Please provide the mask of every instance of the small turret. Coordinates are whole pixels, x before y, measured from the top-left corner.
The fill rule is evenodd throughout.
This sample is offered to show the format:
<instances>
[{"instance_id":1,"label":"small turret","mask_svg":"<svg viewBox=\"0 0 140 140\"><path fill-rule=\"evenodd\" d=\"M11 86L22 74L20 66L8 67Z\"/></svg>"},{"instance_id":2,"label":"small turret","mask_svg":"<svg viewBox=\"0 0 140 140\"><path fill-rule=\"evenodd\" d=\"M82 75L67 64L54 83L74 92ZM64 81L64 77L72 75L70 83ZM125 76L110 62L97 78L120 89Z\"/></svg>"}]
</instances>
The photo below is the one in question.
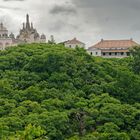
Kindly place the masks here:
<instances>
[{"instance_id":1,"label":"small turret","mask_svg":"<svg viewBox=\"0 0 140 140\"><path fill-rule=\"evenodd\" d=\"M39 32L38 34L37 31L34 35L34 37L35 39L40 38Z\"/></svg>"},{"instance_id":2,"label":"small turret","mask_svg":"<svg viewBox=\"0 0 140 140\"><path fill-rule=\"evenodd\" d=\"M50 37L50 42L53 44L55 44L54 36L52 34Z\"/></svg>"},{"instance_id":3,"label":"small turret","mask_svg":"<svg viewBox=\"0 0 140 140\"><path fill-rule=\"evenodd\" d=\"M12 33L8 36L12 39L15 39L15 35L11 32Z\"/></svg>"},{"instance_id":4,"label":"small turret","mask_svg":"<svg viewBox=\"0 0 140 140\"><path fill-rule=\"evenodd\" d=\"M50 37L50 41L49 39L48 42L50 44L55 44L54 36L52 34Z\"/></svg>"},{"instance_id":5,"label":"small turret","mask_svg":"<svg viewBox=\"0 0 140 140\"><path fill-rule=\"evenodd\" d=\"M41 39L46 39L46 37L43 33L41 36Z\"/></svg>"},{"instance_id":6,"label":"small turret","mask_svg":"<svg viewBox=\"0 0 140 140\"><path fill-rule=\"evenodd\" d=\"M43 34L42 33L40 40L41 43L46 43L46 36Z\"/></svg>"}]
</instances>

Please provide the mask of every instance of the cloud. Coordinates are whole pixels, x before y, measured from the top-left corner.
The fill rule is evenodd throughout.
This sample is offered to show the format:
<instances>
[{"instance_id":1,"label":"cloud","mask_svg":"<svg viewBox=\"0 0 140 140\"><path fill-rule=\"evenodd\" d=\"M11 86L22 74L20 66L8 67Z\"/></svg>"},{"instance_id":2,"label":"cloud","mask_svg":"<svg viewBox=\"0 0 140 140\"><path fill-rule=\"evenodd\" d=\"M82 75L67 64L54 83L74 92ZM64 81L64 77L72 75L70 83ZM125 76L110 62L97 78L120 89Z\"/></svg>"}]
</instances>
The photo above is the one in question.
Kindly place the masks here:
<instances>
[{"instance_id":1,"label":"cloud","mask_svg":"<svg viewBox=\"0 0 140 140\"><path fill-rule=\"evenodd\" d=\"M132 0L134 1L130 0L116 0L118 1L114 0L103 0L105 1L101 0L85 0L87 1L83 0L71 0L72 2L73 3L79 7L86 7L90 8L89 7L93 8L98 7L96 8L103 7L105 6L106 7L104 8L109 7L111 8L112 6L115 7L121 6L121 7L123 6L124 8L129 7L134 8L132 7L139 6L140 2L139 0Z\"/></svg>"},{"instance_id":2,"label":"cloud","mask_svg":"<svg viewBox=\"0 0 140 140\"><path fill-rule=\"evenodd\" d=\"M90 45L94 42L95 43L102 38L107 39L122 39L133 38L139 41L140 31L139 24L140 26L140 20L139 16L140 10L140 0L0 0L1 4L0 9L0 19L4 14L4 19L10 19L10 23L8 24L8 29L17 32L22 25L22 22L24 22L26 13L29 13L31 20L34 24L35 28L41 33L45 33L48 38L52 33L55 37L55 40L59 42L60 41L67 40L76 37L82 41ZM14 24L10 24L11 22ZM9 22L8 20L5 21Z\"/></svg>"},{"instance_id":3,"label":"cloud","mask_svg":"<svg viewBox=\"0 0 140 140\"><path fill-rule=\"evenodd\" d=\"M135 34L137 34L134 30L134 29L138 29L140 28L135 28L136 24L137 26L139 22L140 23L139 15L140 11L140 1L138 0L94 0L71 0L72 3L76 6L78 11L82 11L80 12L85 14L83 14L83 20L87 20L89 24L91 24L96 20L101 32L96 35L99 36L110 39L114 38L118 39L123 38L129 38L133 36L138 36ZM88 25L87 25L88 27L90 26Z\"/></svg>"},{"instance_id":4,"label":"cloud","mask_svg":"<svg viewBox=\"0 0 140 140\"><path fill-rule=\"evenodd\" d=\"M18 2L26 1L24 0L2 0L6 2L15 1L20 1Z\"/></svg>"},{"instance_id":5,"label":"cloud","mask_svg":"<svg viewBox=\"0 0 140 140\"><path fill-rule=\"evenodd\" d=\"M72 14L76 14L77 12L74 6L68 5L54 5L54 7L52 7L52 9L50 11L51 14L65 14L69 15Z\"/></svg>"},{"instance_id":6,"label":"cloud","mask_svg":"<svg viewBox=\"0 0 140 140\"><path fill-rule=\"evenodd\" d=\"M4 6L2 6L1 4L0 9L4 9L15 10L21 10L21 8L14 7Z\"/></svg>"}]
</instances>

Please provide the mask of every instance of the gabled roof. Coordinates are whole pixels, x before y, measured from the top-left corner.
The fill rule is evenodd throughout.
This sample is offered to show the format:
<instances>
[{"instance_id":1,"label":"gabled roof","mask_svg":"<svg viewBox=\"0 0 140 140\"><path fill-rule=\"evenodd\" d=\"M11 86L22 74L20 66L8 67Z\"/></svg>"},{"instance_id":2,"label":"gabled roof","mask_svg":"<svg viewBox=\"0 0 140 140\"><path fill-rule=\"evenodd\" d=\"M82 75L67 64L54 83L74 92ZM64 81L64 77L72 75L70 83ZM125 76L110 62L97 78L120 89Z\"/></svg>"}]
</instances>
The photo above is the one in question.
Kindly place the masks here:
<instances>
[{"instance_id":1,"label":"gabled roof","mask_svg":"<svg viewBox=\"0 0 140 140\"><path fill-rule=\"evenodd\" d=\"M68 42L69 40L61 42L58 44L64 44Z\"/></svg>"},{"instance_id":2,"label":"gabled roof","mask_svg":"<svg viewBox=\"0 0 140 140\"><path fill-rule=\"evenodd\" d=\"M71 39L73 40L69 40L64 43L66 44L84 44L84 43L80 41L75 38Z\"/></svg>"},{"instance_id":3,"label":"gabled roof","mask_svg":"<svg viewBox=\"0 0 140 140\"><path fill-rule=\"evenodd\" d=\"M108 49L115 48L113 49L118 48L122 48L127 49L132 47L135 46L140 45L131 39L129 40L103 40L103 38L100 42L90 47L89 48L88 50L95 48L100 49Z\"/></svg>"}]
</instances>

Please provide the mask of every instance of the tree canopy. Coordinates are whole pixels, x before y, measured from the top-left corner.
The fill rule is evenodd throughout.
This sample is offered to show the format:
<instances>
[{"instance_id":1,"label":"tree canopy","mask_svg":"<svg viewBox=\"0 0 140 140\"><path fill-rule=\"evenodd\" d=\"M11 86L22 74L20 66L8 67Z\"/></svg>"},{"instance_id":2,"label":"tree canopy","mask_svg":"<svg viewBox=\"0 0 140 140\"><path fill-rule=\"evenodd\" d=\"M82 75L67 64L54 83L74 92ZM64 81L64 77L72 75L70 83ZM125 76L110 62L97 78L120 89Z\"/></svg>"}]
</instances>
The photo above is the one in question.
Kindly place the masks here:
<instances>
[{"instance_id":1,"label":"tree canopy","mask_svg":"<svg viewBox=\"0 0 140 140\"><path fill-rule=\"evenodd\" d=\"M137 54L136 58L112 59L99 58L90 56L84 49L77 48L75 49L66 48L62 45L50 44L29 44L21 45L0 52L0 139L5 140L84 140L140 140L140 76L132 67L132 61L135 67L135 60L139 60L140 54Z\"/></svg>"},{"instance_id":2,"label":"tree canopy","mask_svg":"<svg viewBox=\"0 0 140 140\"><path fill-rule=\"evenodd\" d=\"M131 64L132 64L132 68L135 73L140 74L140 46L138 46L134 47L132 50L131 48L131 53L133 57L133 60Z\"/></svg>"}]
</instances>

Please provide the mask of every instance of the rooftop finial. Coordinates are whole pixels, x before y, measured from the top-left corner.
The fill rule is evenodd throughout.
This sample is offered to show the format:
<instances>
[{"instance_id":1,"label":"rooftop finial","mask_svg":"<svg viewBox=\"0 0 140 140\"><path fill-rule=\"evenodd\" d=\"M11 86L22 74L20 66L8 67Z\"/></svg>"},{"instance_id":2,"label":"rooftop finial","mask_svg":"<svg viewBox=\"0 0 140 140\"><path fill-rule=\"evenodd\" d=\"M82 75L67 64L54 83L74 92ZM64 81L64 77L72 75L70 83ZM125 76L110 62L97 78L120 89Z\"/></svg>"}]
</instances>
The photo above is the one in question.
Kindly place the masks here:
<instances>
[{"instance_id":1,"label":"rooftop finial","mask_svg":"<svg viewBox=\"0 0 140 140\"><path fill-rule=\"evenodd\" d=\"M30 24L29 19L29 15L27 13L26 18L26 29L30 29Z\"/></svg>"},{"instance_id":2,"label":"rooftop finial","mask_svg":"<svg viewBox=\"0 0 140 140\"><path fill-rule=\"evenodd\" d=\"M29 23L29 15L27 13L26 18L26 23Z\"/></svg>"}]
</instances>

